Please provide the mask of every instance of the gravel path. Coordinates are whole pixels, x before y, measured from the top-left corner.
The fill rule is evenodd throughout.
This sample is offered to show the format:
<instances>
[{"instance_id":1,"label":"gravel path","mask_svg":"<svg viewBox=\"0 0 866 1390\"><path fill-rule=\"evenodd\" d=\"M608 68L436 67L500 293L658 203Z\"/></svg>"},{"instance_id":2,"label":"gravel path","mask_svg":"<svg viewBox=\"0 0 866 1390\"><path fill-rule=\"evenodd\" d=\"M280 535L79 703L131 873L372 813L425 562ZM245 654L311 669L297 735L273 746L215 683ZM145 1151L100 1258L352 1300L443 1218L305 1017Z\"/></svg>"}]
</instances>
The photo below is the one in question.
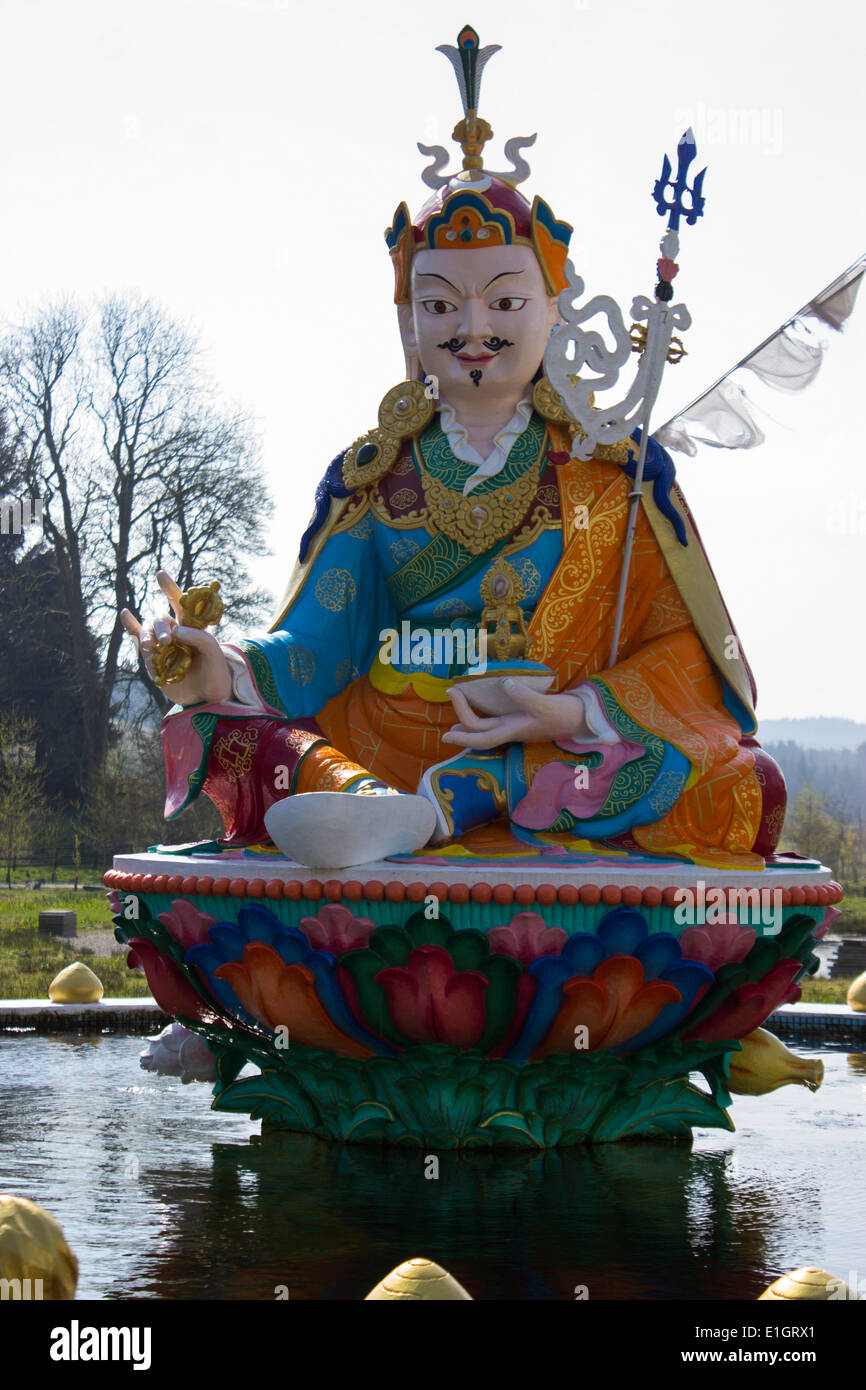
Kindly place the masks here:
<instances>
[{"instance_id":1,"label":"gravel path","mask_svg":"<svg viewBox=\"0 0 866 1390\"><path fill-rule=\"evenodd\" d=\"M113 930L96 930L86 932L75 937L57 938L57 940L69 945L75 950L89 950L99 957L105 957L126 954L127 948L116 940Z\"/></svg>"}]
</instances>

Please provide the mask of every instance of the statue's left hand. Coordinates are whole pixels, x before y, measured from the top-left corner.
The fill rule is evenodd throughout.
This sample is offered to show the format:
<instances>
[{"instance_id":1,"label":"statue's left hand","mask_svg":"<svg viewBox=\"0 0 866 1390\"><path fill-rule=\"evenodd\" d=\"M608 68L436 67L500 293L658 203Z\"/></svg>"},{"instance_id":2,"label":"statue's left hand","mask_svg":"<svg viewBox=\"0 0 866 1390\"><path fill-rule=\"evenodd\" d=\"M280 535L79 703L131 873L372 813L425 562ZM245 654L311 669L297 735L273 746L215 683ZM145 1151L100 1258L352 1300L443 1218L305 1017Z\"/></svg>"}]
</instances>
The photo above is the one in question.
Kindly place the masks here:
<instances>
[{"instance_id":1,"label":"statue's left hand","mask_svg":"<svg viewBox=\"0 0 866 1390\"><path fill-rule=\"evenodd\" d=\"M505 679L504 687L516 708L513 713L492 717L479 716L472 708L464 693L456 687L447 691L460 722L444 735L442 741L458 744L466 748L485 749L512 742L528 743L545 742L566 738L581 742L595 742L595 737L586 725L584 701L572 694L542 694L515 680Z\"/></svg>"}]
</instances>

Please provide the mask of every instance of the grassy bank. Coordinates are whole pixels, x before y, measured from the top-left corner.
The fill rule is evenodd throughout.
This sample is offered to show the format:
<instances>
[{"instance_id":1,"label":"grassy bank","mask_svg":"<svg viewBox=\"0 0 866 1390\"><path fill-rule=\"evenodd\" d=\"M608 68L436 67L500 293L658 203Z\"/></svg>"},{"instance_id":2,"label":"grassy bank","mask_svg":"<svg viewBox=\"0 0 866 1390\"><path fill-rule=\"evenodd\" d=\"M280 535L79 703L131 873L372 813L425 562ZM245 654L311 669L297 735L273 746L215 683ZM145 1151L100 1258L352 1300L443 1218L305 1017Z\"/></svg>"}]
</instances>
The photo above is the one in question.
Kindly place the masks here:
<instances>
[{"instance_id":1,"label":"grassy bank","mask_svg":"<svg viewBox=\"0 0 866 1390\"><path fill-rule=\"evenodd\" d=\"M833 980L816 979L809 979L801 981L802 995L802 1002L811 1003L845 1004L847 993L853 977L840 977Z\"/></svg>"},{"instance_id":2,"label":"grassy bank","mask_svg":"<svg viewBox=\"0 0 866 1390\"><path fill-rule=\"evenodd\" d=\"M129 970L123 956L105 956L104 935L114 931L106 899L100 895L70 892L13 889L0 891L0 999L47 998L48 986L60 970L78 958L87 964L102 981L106 997L145 997L150 994L144 977ZM79 939L94 934L94 948L75 947L58 938L40 936L37 925L39 911L50 908L74 909L77 914Z\"/></svg>"}]
</instances>

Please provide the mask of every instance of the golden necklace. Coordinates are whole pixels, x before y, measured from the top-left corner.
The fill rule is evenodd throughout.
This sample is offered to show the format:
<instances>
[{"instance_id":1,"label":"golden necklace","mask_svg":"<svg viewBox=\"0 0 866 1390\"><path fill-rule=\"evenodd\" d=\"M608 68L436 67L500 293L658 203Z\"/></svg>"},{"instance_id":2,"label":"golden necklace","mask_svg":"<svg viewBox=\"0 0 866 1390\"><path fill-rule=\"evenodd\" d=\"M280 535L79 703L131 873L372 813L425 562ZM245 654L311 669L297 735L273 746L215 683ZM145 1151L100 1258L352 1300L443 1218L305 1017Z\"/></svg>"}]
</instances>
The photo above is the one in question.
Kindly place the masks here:
<instances>
[{"instance_id":1,"label":"golden necklace","mask_svg":"<svg viewBox=\"0 0 866 1390\"><path fill-rule=\"evenodd\" d=\"M476 497L448 487L435 477L419 462L420 473L429 514L437 528L474 555L482 553L513 531L525 515L537 490L544 458L543 453L524 475Z\"/></svg>"}]
</instances>

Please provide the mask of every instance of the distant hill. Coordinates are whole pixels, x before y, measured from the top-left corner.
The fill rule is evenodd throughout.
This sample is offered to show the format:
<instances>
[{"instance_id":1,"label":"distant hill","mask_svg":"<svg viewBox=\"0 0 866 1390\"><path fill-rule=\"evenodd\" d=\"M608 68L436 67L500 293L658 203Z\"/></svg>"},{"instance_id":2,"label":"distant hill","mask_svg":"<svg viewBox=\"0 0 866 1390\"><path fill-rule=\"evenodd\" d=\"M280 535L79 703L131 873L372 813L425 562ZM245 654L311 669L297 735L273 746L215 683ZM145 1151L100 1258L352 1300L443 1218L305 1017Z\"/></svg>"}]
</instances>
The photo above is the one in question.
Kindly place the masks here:
<instances>
[{"instance_id":1,"label":"distant hill","mask_svg":"<svg viewBox=\"0 0 866 1390\"><path fill-rule=\"evenodd\" d=\"M849 719L829 717L765 720L759 719L758 738L762 744L792 742L805 749L854 751L866 742L866 724Z\"/></svg>"},{"instance_id":2,"label":"distant hill","mask_svg":"<svg viewBox=\"0 0 866 1390\"><path fill-rule=\"evenodd\" d=\"M787 783L789 807L806 784L827 799L829 811L846 818L866 822L866 740L858 750L803 748L791 741L777 743L763 738L762 745L781 767Z\"/></svg>"}]
</instances>

